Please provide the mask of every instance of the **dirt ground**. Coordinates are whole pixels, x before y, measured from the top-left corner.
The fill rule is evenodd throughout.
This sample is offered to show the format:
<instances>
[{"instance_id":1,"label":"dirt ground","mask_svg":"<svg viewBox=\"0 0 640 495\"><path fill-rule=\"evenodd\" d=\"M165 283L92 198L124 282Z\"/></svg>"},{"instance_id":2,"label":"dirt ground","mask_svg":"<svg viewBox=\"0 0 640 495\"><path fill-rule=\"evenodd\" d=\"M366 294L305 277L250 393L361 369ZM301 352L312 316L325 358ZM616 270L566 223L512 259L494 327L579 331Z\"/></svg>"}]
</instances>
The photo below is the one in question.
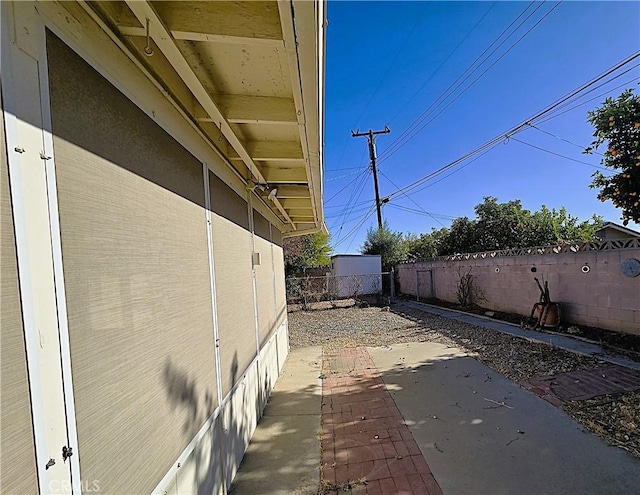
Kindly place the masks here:
<instances>
[{"instance_id":1,"label":"dirt ground","mask_svg":"<svg viewBox=\"0 0 640 495\"><path fill-rule=\"evenodd\" d=\"M543 344L534 343L493 330L438 316L404 306L400 303L384 308L374 307L362 308L356 307L310 311L297 311L289 314L290 343L293 348L320 345L327 351L358 346L380 346L406 342L435 342L464 349L480 361L517 383L536 376L551 375L582 369L591 369L603 364L599 359L579 355ZM587 400L573 401L562 408L565 412L592 432L602 437L609 443L625 449L640 458L640 391L610 396L602 396Z\"/></svg>"}]
</instances>

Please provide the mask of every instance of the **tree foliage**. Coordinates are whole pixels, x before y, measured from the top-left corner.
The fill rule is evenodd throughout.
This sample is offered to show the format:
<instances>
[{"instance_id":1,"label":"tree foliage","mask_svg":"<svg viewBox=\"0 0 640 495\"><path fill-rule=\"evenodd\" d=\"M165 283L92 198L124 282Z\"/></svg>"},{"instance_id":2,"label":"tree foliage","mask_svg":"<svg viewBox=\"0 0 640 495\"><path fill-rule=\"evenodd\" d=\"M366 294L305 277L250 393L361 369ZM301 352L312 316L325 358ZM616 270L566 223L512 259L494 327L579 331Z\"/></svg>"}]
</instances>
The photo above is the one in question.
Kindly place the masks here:
<instances>
[{"instance_id":1,"label":"tree foliage","mask_svg":"<svg viewBox=\"0 0 640 495\"><path fill-rule=\"evenodd\" d=\"M603 224L602 218L594 214L590 220L583 221L567 212L565 207L548 209L544 204L539 210L531 212L523 207L520 199L499 203L497 198L488 196L474 208L476 218L461 217L454 220L449 228L433 229L428 233L419 234L395 232L390 230L386 222L382 229L370 228L361 250L362 254L381 254L383 269L388 270L398 263L457 253L466 253L515 248L519 248L592 241L596 239L596 232Z\"/></svg>"},{"instance_id":2,"label":"tree foliage","mask_svg":"<svg viewBox=\"0 0 640 495\"><path fill-rule=\"evenodd\" d=\"M407 254L407 247L402 233L393 231L388 228L388 224L385 222L382 228L372 227L368 229L366 238L361 250L361 254L377 254L381 255L382 260L382 269L386 271L390 269L396 264L406 260Z\"/></svg>"},{"instance_id":3,"label":"tree foliage","mask_svg":"<svg viewBox=\"0 0 640 495\"><path fill-rule=\"evenodd\" d=\"M523 208L520 200L514 200L499 204L497 198L488 196L474 208L476 218L461 217L454 220L450 228L434 229L429 233L403 235L398 232L392 232L385 226L382 232L370 229L362 252L377 254L389 253L383 256L383 263L387 260L392 260L391 265L403 261L412 261L450 254L477 252L513 248L518 248L591 241L596 239L596 232L603 224L602 219L595 215L588 221L583 221L567 212L566 208L550 209L544 205L537 211L532 212ZM387 263L387 269L391 266Z\"/></svg>"},{"instance_id":4,"label":"tree foliage","mask_svg":"<svg viewBox=\"0 0 640 495\"><path fill-rule=\"evenodd\" d=\"M486 251L499 249L518 248L589 241L595 239L595 232L602 224L602 220L595 215L591 221L581 221L567 212L566 208L550 209L543 205L540 210L533 212L523 208L520 200L513 200L500 204L495 197L484 197L484 202L475 206L476 220L466 217L458 218L453 221L448 233L440 242L439 255L457 253Z\"/></svg>"},{"instance_id":5,"label":"tree foliage","mask_svg":"<svg viewBox=\"0 0 640 495\"><path fill-rule=\"evenodd\" d=\"M608 144L601 163L617 173L607 177L599 171L594 172L591 187L600 189L597 197L602 201L611 200L616 207L621 209L623 224L627 225L630 220L640 224L640 97L633 94L633 90L629 89L623 92L617 99L607 98L601 107L588 112L588 120L593 126L595 139L585 152L589 153L607 140Z\"/></svg>"},{"instance_id":6,"label":"tree foliage","mask_svg":"<svg viewBox=\"0 0 640 495\"><path fill-rule=\"evenodd\" d=\"M326 266L330 264L330 256L332 251L329 243L330 237L322 232L296 237L284 238L283 245L285 268L285 273L289 276L298 275L308 268L322 266Z\"/></svg>"},{"instance_id":7,"label":"tree foliage","mask_svg":"<svg viewBox=\"0 0 640 495\"><path fill-rule=\"evenodd\" d=\"M404 239L407 251L407 261L412 261L434 257L438 256L449 233L449 229L443 228L438 230L432 228L431 233L423 233L419 235L411 234L407 234Z\"/></svg>"}]
</instances>

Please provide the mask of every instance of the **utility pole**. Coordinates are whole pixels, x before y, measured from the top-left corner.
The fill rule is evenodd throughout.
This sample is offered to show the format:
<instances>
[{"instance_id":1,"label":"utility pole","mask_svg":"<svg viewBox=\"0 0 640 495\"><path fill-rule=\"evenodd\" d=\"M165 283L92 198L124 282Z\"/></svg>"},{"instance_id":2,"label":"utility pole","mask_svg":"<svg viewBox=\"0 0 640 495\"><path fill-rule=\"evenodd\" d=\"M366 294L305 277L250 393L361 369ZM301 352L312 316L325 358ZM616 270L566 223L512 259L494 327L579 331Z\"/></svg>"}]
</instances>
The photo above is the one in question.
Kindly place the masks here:
<instances>
[{"instance_id":1,"label":"utility pole","mask_svg":"<svg viewBox=\"0 0 640 495\"><path fill-rule=\"evenodd\" d=\"M376 160L375 135L382 134L386 134L391 132L389 128L385 125L384 131L372 131L371 129L365 133L351 131L352 137L360 137L365 136L368 138L368 142L370 157L370 166L373 173L375 196L377 212L378 226L379 230L382 229L381 201L380 201L378 184Z\"/></svg>"}]
</instances>

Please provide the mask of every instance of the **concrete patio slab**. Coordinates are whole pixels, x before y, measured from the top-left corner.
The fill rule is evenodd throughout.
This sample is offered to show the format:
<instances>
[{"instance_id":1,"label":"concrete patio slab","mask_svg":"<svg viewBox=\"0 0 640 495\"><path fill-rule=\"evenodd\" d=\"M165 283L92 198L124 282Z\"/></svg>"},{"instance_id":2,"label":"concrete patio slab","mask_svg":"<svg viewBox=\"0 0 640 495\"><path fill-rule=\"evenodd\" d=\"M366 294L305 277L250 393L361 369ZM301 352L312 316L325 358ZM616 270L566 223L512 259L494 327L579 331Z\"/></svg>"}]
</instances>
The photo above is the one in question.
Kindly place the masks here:
<instances>
[{"instance_id":1,"label":"concrete patio slab","mask_svg":"<svg viewBox=\"0 0 640 495\"><path fill-rule=\"evenodd\" d=\"M282 495L288 494L303 495L316 495L319 483L322 387L321 373L322 359L322 347L308 347L291 351L270 398L231 487L229 493L235 495L255 495L259 494Z\"/></svg>"},{"instance_id":2,"label":"concrete patio slab","mask_svg":"<svg viewBox=\"0 0 640 495\"><path fill-rule=\"evenodd\" d=\"M443 492L448 495L547 494L640 494L640 461L619 448L608 446L601 439L585 430L560 410L458 350L435 343L410 343L381 348L369 348L368 351L412 433Z\"/></svg>"}]
</instances>

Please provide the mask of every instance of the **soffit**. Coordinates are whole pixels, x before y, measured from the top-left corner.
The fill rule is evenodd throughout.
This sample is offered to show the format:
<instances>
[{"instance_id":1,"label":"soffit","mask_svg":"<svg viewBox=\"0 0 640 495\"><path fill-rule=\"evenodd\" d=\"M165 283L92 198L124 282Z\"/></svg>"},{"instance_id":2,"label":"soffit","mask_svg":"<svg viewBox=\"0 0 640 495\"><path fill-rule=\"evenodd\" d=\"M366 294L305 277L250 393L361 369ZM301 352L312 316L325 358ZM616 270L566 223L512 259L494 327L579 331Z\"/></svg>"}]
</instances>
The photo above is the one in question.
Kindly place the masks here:
<instances>
[{"instance_id":1,"label":"soffit","mask_svg":"<svg viewBox=\"0 0 640 495\"><path fill-rule=\"evenodd\" d=\"M168 97L174 100L236 170L246 179L258 185L256 190L280 218L294 230L322 226L322 151L321 147L324 39L324 2L285 1L201 1L161 2L157 1L89 2L84 5L96 12L166 90Z\"/></svg>"}]
</instances>

